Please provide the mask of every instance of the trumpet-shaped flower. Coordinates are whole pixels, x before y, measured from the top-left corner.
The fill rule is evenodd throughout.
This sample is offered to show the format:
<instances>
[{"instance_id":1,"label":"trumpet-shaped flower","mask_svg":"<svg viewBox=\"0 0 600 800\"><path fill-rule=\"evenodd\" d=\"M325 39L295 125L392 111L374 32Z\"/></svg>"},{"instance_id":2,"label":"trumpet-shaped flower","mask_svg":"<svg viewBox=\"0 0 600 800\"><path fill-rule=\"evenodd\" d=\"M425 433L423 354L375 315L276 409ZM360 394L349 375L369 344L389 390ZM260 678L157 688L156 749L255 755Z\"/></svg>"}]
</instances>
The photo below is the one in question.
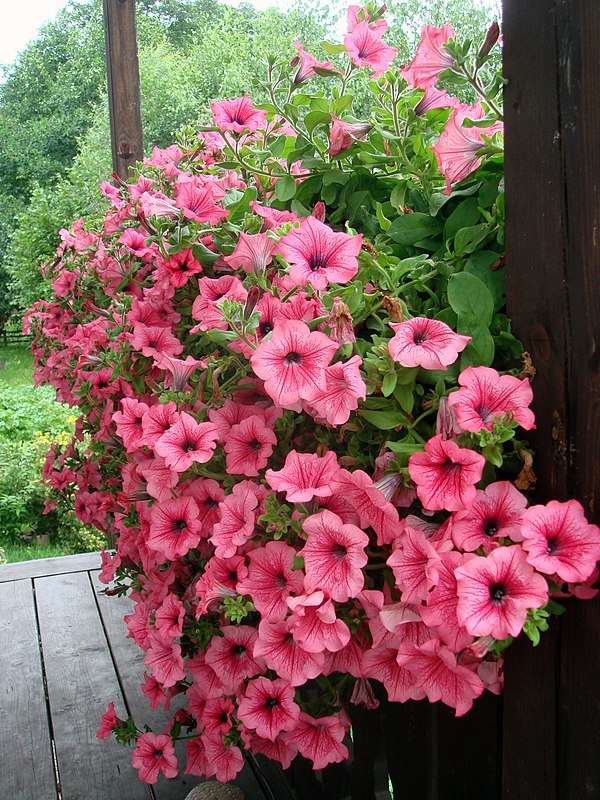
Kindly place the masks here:
<instances>
[{"instance_id":1,"label":"trumpet-shaped flower","mask_svg":"<svg viewBox=\"0 0 600 800\"><path fill-rule=\"evenodd\" d=\"M155 452L164 458L166 466L178 472L185 472L194 463L207 463L212 457L218 436L216 427L210 422L198 423L188 412L182 412L178 421L167 430L156 443Z\"/></svg>"},{"instance_id":2,"label":"trumpet-shaped flower","mask_svg":"<svg viewBox=\"0 0 600 800\"><path fill-rule=\"evenodd\" d=\"M356 66L363 67L369 67L373 70L372 78L378 78L384 74L397 54L397 49L386 44L381 37L381 31L373 30L366 21L358 24L344 38L344 46L349 57Z\"/></svg>"},{"instance_id":3,"label":"trumpet-shaped flower","mask_svg":"<svg viewBox=\"0 0 600 800\"><path fill-rule=\"evenodd\" d=\"M405 367L421 367L432 370L444 370L458 358L458 354L464 350L471 340L471 337L458 334L442 321L425 318L417 317L400 323L389 323L394 331L394 336L388 344L390 354L393 360Z\"/></svg>"},{"instance_id":4,"label":"trumpet-shaped flower","mask_svg":"<svg viewBox=\"0 0 600 800\"><path fill-rule=\"evenodd\" d=\"M238 716L245 726L255 731L258 735L273 742L281 731L291 731L297 726L301 708L294 702L294 688L286 681L281 678L271 681L264 677L259 677L249 682L238 708Z\"/></svg>"},{"instance_id":5,"label":"trumpet-shaped flower","mask_svg":"<svg viewBox=\"0 0 600 800\"><path fill-rule=\"evenodd\" d=\"M222 131L232 131L238 134L245 132L254 132L266 124L266 112L255 108L247 95L232 100L211 101L214 124Z\"/></svg>"},{"instance_id":6,"label":"trumpet-shaped flower","mask_svg":"<svg viewBox=\"0 0 600 800\"><path fill-rule=\"evenodd\" d=\"M534 415L529 406L533 399L533 393L528 379L521 380L511 375L501 375L494 369L482 366L466 368L458 377L458 383L462 388L448 395L448 405L454 410L458 424L464 430L469 431L492 430L495 418L500 418L506 414L511 414L524 429L528 430L534 427Z\"/></svg>"},{"instance_id":7,"label":"trumpet-shaped flower","mask_svg":"<svg viewBox=\"0 0 600 800\"><path fill-rule=\"evenodd\" d=\"M287 502L306 502L315 497L321 498L331 496L332 492L331 479L337 472L339 468L335 452L329 451L324 457L320 457L315 454L300 454L293 450L287 455L284 467L278 471L268 470L265 474L266 479L273 490L278 492L285 491Z\"/></svg>"},{"instance_id":8,"label":"trumpet-shaped flower","mask_svg":"<svg viewBox=\"0 0 600 800\"><path fill-rule=\"evenodd\" d=\"M452 25L446 24L440 28L430 25L425 25L422 30L422 37L413 60L409 66L401 70L401 75L411 87L425 89L435 86L441 72L453 66L454 60L451 54L444 49L443 45L456 36Z\"/></svg>"},{"instance_id":9,"label":"trumpet-shaped flower","mask_svg":"<svg viewBox=\"0 0 600 800\"><path fill-rule=\"evenodd\" d=\"M145 783L150 784L156 784L160 771L167 778L175 778L178 772L178 765L171 737L166 734L156 735L149 732L138 735L136 746L132 753L132 766L138 770L139 779Z\"/></svg>"}]
</instances>

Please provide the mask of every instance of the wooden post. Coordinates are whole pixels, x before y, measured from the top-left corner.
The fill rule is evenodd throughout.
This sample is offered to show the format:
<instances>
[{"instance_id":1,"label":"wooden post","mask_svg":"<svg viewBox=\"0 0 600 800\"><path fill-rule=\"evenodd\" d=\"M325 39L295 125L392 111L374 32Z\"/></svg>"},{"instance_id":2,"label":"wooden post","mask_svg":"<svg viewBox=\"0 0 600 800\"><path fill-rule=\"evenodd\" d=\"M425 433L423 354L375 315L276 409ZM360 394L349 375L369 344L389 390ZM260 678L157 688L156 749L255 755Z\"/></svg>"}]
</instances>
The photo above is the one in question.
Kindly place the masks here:
<instances>
[{"instance_id":1,"label":"wooden post","mask_svg":"<svg viewBox=\"0 0 600 800\"><path fill-rule=\"evenodd\" d=\"M537 370L534 386L537 430L529 437L536 451L534 467L539 479L537 501L580 499L591 521L599 523L600 455L600 111L596 102L600 92L600 31L595 0L504 0L506 155L506 185L508 304L516 335L523 340ZM597 666L600 649L600 601L568 603L567 613L550 637L545 635L537 652L521 643L508 654L504 717L504 797L534 800L598 800L600 796L600 697Z\"/></svg>"},{"instance_id":2,"label":"wooden post","mask_svg":"<svg viewBox=\"0 0 600 800\"><path fill-rule=\"evenodd\" d=\"M135 0L103 0L106 61L111 133L113 171L123 180L127 180L129 168L143 158L143 140L141 116L140 84L136 33Z\"/></svg>"}]
</instances>

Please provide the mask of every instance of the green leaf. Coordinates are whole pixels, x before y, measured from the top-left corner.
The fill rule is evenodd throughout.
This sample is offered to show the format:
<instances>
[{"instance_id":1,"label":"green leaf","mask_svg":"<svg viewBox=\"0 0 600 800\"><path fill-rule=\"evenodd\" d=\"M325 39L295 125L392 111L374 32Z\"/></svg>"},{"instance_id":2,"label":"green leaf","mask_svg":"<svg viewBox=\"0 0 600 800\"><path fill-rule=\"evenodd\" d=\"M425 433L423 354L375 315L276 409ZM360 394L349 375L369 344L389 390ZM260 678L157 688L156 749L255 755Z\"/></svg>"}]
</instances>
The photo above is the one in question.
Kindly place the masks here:
<instances>
[{"instance_id":1,"label":"green leaf","mask_svg":"<svg viewBox=\"0 0 600 800\"><path fill-rule=\"evenodd\" d=\"M370 411L362 409L359 414L368 422L381 430L390 430L405 424L407 420L406 415L399 411Z\"/></svg>"},{"instance_id":2,"label":"green leaf","mask_svg":"<svg viewBox=\"0 0 600 800\"><path fill-rule=\"evenodd\" d=\"M477 249L479 245L483 242L490 232L490 227L486 222L480 224L463 228L457 232L454 241L454 249L457 255L463 255L471 253Z\"/></svg>"},{"instance_id":3,"label":"green leaf","mask_svg":"<svg viewBox=\"0 0 600 800\"><path fill-rule=\"evenodd\" d=\"M275 194L278 200L284 202L293 198L296 192L297 185L294 179L291 175L287 175L278 179L275 185Z\"/></svg>"},{"instance_id":4,"label":"green leaf","mask_svg":"<svg viewBox=\"0 0 600 800\"><path fill-rule=\"evenodd\" d=\"M416 452L423 451L424 445L407 438L397 442L388 441L385 446L397 454L410 456Z\"/></svg>"},{"instance_id":5,"label":"green leaf","mask_svg":"<svg viewBox=\"0 0 600 800\"><path fill-rule=\"evenodd\" d=\"M471 197L460 202L447 219L444 226L443 236L445 240L452 239L460 229L475 225L478 221L480 217L477 198Z\"/></svg>"},{"instance_id":6,"label":"green leaf","mask_svg":"<svg viewBox=\"0 0 600 800\"><path fill-rule=\"evenodd\" d=\"M470 256L465 265L465 271L476 276L486 285L492 296L494 301L494 310L497 311L504 306L505 284L505 269L500 269L492 270L491 266L497 262L500 256L497 252L490 250L482 250L474 253Z\"/></svg>"},{"instance_id":7,"label":"green leaf","mask_svg":"<svg viewBox=\"0 0 600 800\"><path fill-rule=\"evenodd\" d=\"M407 245L411 245L420 240L425 239L438 234L442 230L442 226L440 222L427 214L419 213L401 215L393 222L387 233L392 240L400 244Z\"/></svg>"},{"instance_id":8,"label":"green leaf","mask_svg":"<svg viewBox=\"0 0 600 800\"><path fill-rule=\"evenodd\" d=\"M396 386L397 380L397 373L394 371L385 374L382 384L382 393L385 397L389 397L393 393Z\"/></svg>"},{"instance_id":9,"label":"green leaf","mask_svg":"<svg viewBox=\"0 0 600 800\"><path fill-rule=\"evenodd\" d=\"M327 41L322 41L320 44L323 50L330 55L334 55L339 54L345 51L345 46L342 44L337 44L331 43Z\"/></svg>"},{"instance_id":10,"label":"green leaf","mask_svg":"<svg viewBox=\"0 0 600 800\"><path fill-rule=\"evenodd\" d=\"M461 355L460 366L462 370L469 366L490 366L493 362L495 351L495 347L494 340L487 325L474 322L470 317L466 324L459 315L457 327L459 333L472 336L472 340Z\"/></svg>"},{"instance_id":11,"label":"green leaf","mask_svg":"<svg viewBox=\"0 0 600 800\"><path fill-rule=\"evenodd\" d=\"M315 110L307 113L304 118L304 124L309 132L311 134L318 125L331 123L331 115L327 112L319 110Z\"/></svg>"},{"instance_id":12,"label":"green leaf","mask_svg":"<svg viewBox=\"0 0 600 800\"><path fill-rule=\"evenodd\" d=\"M487 286L474 275L466 272L460 272L448 277L448 300L450 305L463 321L472 320L474 324L478 323L487 326L491 323L494 307L494 300Z\"/></svg>"},{"instance_id":13,"label":"green leaf","mask_svg":"<svg viewBox=\"0 0 600 800\"><path fill-rule=\"evenodd\" d=\"M414 390L414 384L406 384L398 383L394 392L394 397L400 405L403 410L408 414L412 413L414 406L415 399Z\"/></svg>"},{"instance_id":14,"label":"green leaf","mask_svg":"<svg viewBox=\"0 0 600 800\"><path fill-rule=\"evenodd\" d=\"M198 242L192 245L192 254L197 261L204 266L212 266L219 257L219 254L212 251L207 248L202 244Z\"/></svg>"}]
</instances>

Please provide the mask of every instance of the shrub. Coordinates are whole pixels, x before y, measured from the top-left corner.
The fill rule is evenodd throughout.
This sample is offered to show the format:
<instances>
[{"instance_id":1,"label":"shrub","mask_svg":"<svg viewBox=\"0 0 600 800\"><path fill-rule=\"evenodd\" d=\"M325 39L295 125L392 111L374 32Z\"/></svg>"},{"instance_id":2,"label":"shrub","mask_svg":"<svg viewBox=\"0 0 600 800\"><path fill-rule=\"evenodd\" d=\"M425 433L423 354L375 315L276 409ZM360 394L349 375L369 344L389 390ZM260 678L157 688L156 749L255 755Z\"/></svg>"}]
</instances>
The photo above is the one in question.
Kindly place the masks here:
<instances>
[{"instance_id":1,"label":"shrub","mask_svg":"<svg viewBox=\"0 0 600 800\"><path fill-rule=\"evenodd\" d=\"M114 208L89 230L79 221L64 240L53 272L54 301L38 303L29 314L39 379L55 385L60 400L79 407L82 415L72 444L49 455L44 476L56 489L67 483L82 522L119 533L117 552L104 556L103 577L136 601L127 623L150 669L142 689L155 707L184 692L188 702L164 733L143 732L108 709L98 735L136 742L132 760L146 783L178 772L172 743L187 729L187 773L230 779L242 768L245 749L288 763L299 752L318 769L347 757L345 702L376 706L370 678L381 681L391 701L440 700L464 715L483 691L501 691L503 651L521 631L537 643L560 594L589 594L600 549L600 532L575 501L528 507L531 458L521 432L534 426L528 371L514 364L521 350L504 312L501 79L485 72L497 25L477 53L455 40L451 27L427 28L412 64L401 72L389 66L396 52L384 42L386 23L371 2L364 10L352 6L344 45L325 44L326 56L319 62L298 44L296 59L269 61L266 104L254 105L247 96L212 103L213 125L146 160L131 183L103 187ZM433 87L441 73L445 80L469 84L483 97L470 107ZM351 86L366 75L372 106L368 120L353 117ZM328 92L305 88L317 75L330 82Z\"/></svg>"}]
</instances>

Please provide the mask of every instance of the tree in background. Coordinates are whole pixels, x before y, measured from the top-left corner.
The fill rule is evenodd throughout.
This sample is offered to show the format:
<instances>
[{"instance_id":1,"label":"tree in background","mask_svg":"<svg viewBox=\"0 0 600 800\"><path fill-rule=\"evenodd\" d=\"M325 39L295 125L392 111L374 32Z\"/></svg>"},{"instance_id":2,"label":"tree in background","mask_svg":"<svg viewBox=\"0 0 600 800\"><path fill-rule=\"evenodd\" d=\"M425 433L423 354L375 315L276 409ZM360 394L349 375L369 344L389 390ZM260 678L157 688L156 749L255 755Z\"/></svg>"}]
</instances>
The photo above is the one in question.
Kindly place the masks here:
<instances>
[{"instance_id":1,"label":"tree in background","mask_svg":"<svg viewBox=\"0 0 600 800\"><path fill-rule=\"evenodd\" d=\"M13 276L15 301L23 310L50 290L39 275L39 263L53 257L58 241L56 232L74 217L91 215L104 206L96 186L110 174L110 144L105 79L103 21L101 0L72 0L14 62L0 91L0 158L4 167L0 175L0 264ZM208 100L240 96L262 72L262 63L270 54L297 53L289 43L297 37L307 50L322 58L319 42L332 36L335 25L343 25L346 1L298 0L285 15L274 9L259 12L247 3L236 9L213 0L138 0L138 36L145 146L148 152L155 146L167 146L184 125L198 123L199 109L208 108ZM406 62L424 24L450 21L470 33L482 33L493 17L493 11L478 0L405 0L388 3L400 62Z\"/></svg>"}]
</instances>

